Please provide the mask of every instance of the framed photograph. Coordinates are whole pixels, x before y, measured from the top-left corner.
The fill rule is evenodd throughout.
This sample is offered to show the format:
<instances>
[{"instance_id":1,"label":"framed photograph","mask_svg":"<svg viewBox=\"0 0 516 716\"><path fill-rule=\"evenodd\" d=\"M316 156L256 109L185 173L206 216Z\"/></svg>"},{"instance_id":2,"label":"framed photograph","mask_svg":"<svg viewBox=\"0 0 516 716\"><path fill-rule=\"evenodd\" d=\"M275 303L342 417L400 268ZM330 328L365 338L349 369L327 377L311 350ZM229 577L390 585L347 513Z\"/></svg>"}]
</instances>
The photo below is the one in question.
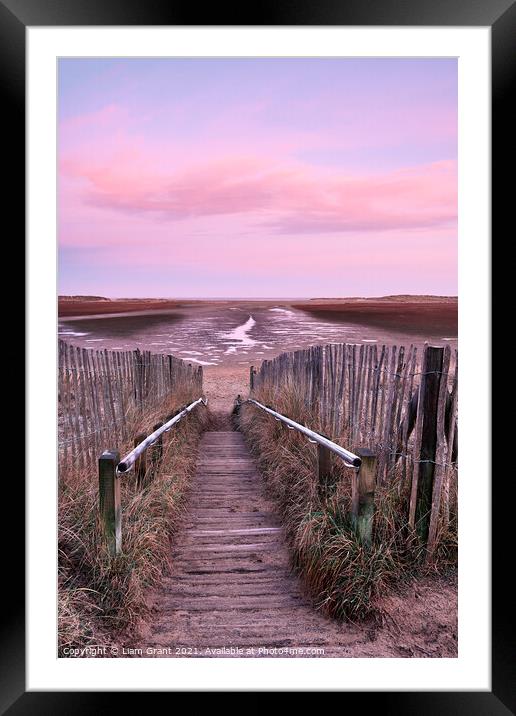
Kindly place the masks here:
<instances>
[{"instance_id":1,"label":"framed photograph","mask_svg":"<svg viewBox=\"0 0 516 716\"><path fill-rule=\"evenodd\" d=\"M389 713L515 713L509 602L502 584L509 505L507 486L492 485L490 430L491 238L511 201L501 172L507 163L516 11L508 0L477 6L384 3L278 7L229 16L221 7L201 20L184 8L108 3L99 10L83 2L53 3L0 0L1 53L10 174L7 206L25 207L27 246L27 394L26 566L20 534L10 541L6 567L16 605L2 623L2 714L101 711L108 691L346 691L349 698L378 700ZM9 505L23 505L23 484L9 479Z\"/></svg>"}]
</instances>

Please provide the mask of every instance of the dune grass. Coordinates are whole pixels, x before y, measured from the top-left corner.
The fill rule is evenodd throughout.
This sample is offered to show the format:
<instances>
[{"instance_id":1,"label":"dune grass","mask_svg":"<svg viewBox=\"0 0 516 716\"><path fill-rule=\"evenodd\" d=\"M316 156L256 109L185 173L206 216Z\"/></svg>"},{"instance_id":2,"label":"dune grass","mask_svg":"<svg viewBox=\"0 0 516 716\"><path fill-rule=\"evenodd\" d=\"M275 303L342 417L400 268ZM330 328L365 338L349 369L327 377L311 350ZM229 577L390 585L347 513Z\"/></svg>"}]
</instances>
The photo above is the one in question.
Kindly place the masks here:
<instances>
[{"instance_id":1,"label":"dune grass","mask_svg":"<svg viewBox=\"0 0 516 716\"><path fill-rule=\"evenodd\" d=\"M137 489L134 470L121 477L122 531L122 554L114 559L108 555L102 535L98 512L98 476L95 469L68 471L60 476L58 527L58 649L60 655L66 655L66 648L82 648L90 646L109 646L121 632L130 633L147 611L145 596L147 588L158 584L167 569L170 540L183 511L188 484L194 469L199 435L209 419L206 408L201 405L164 436L163 457L153 479L142 489ZM192 398L188 395L175 395L132 417L131 434L150 433L155 423L165 415L173 413ZM117 446L122 454L133 447L129 440L125 445Z\"/></svg>"},{"instance_id":2,"label":"dune grass","mask_svg":"<svg viewBox=\"0 0 516 716\"><path fill-rule=\"evenodd\" d=\"M320 496L317 481L317 456L315 446L295 431L286 429L282 424L251 405L242 405L238 419L238 425L256 458L282 514L290 547L293 566L301 576L316 605L331 616L355 620L382 614L378 599L401 582L413 579L416 575L433 571L443 572L455 568L457 555L456 501L452 500L453 507L449 524L440 526L436 556L431 565L425 564L426 549L407 531L408 488L401 489L399 475L392 474L386 486L377 489L375 497L375 515L371 548L366 549L358 540L350 520L351 498L351 471L337 459L332 460L332 480L326 494ZM316 414L305 406L304 398L293 386L278 395L260 394L258 399L303 424L322 432ZM341 445L347 445L346 436L331 436Z\"/></svg>"}]
</instances>

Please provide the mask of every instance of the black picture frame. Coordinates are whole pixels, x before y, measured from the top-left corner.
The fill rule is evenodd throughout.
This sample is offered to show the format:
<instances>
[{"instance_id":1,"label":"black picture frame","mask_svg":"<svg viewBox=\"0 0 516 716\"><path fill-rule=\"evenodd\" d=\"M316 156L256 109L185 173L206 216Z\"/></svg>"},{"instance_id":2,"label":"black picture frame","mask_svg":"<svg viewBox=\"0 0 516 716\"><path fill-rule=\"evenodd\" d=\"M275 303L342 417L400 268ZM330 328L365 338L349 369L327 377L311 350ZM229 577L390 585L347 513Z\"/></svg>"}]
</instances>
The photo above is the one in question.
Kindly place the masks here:
<instances>
[{"instance_id":1,"label":"black picture frame","mask_svg":"<svg viewBox=\"0 0 516 716\"><path fill-rule=\"evenodd\" d=\"M16 219L17 247L23 247L25 204L25 39L27 27L75 25L291 25L490 26L492 34L492 234L503 247L502 233L512 224L507 215L514 203L514 182L506 179L514 174L514 150L511 145L514 116L509 109L510 100L514 101L515 71L516 5L513 0L368 0L320 0L316 2L280 0L234 6L204 5L201 12L194 4L155 0L105 0L102 4L85 0L0 0L0 81L4 150L4 166L9 168L5 204L11 217ZM383 714L415 715L458 714L495 716L516 713L514 642L514 602L507 578L510 549L511 497L514 481L509 473L493 483L492 554L492 692L355 692L346 694L346 709L355 701L361 707L379 708ZM90 692L25 692L25 636L24 551L19 523L15 539L3 538L4 604L2 612L0 664L0 712L15 716L23 714L60 714L105 713L120 705L121 694ZM4 505L17 505L20 514L24 504L24 487L19 468L15 480L10 476L4 487ZM142 702L143 695L131 693L132 709ZM493 294L493 307L501 303L500 289Z\"/></svg>"}]
</instances>

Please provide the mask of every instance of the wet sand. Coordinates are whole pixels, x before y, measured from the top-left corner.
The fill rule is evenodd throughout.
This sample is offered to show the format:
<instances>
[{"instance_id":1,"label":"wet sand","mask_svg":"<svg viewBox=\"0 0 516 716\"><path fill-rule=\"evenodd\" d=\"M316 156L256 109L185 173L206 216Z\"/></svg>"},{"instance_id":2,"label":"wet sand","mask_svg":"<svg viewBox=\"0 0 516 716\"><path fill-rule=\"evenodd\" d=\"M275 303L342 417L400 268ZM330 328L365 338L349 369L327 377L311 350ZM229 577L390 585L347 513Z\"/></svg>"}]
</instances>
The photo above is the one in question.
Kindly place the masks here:
<instances>
[{"instance_id":1,"label":"wet sand","mask_svg":"<svg viewBox=\"0 0 516 716\"><path fill-rule=\"evenodd\" d=\"M316 299L308 301L266 300L229 300L181 302L151 300L111 301L60 301L59 337L84 347L96 349L127 350L141 349L172 354L189 362L203 366L205 391L216 411L228 411L237 394L247 394L250 366L260 367L262 360L272 358L283 352L306 348L312 345L334 343L422 345L425 341L455 347L457 343L457 299L426 297L387 297L383 299ZM129 306L139 308L129 312Z\"/></svg>"}]
</instances>

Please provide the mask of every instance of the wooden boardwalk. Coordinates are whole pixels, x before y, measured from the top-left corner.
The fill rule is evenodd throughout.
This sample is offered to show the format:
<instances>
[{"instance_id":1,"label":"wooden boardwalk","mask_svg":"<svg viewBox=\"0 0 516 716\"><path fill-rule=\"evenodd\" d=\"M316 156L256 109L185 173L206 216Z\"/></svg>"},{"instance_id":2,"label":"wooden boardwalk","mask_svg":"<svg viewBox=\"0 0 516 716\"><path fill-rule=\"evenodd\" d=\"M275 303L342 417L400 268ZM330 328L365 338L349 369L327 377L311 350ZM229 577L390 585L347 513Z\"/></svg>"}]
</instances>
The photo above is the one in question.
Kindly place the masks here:
<instances>
[{"instance_id":1,"label":"wooden boardwalk","mask_svg":"<svg viewBox=\"0 0 516 716\"><path fill-rule=\"evenodd\" d=\"M299 579L290 573L288 553L279 520L271 503L265 495L263 481L240 433L229 431L205 432L201 442L197 471L192 484L187 516L173 548L171 572L151 598L152 616L139 647L157 651L149 656L206 657L235 656L239 657L298 656L374 656L373 649L364 629L347 624L339 624L317 612L302 592Z\"/></svg>"}]
</instances>

